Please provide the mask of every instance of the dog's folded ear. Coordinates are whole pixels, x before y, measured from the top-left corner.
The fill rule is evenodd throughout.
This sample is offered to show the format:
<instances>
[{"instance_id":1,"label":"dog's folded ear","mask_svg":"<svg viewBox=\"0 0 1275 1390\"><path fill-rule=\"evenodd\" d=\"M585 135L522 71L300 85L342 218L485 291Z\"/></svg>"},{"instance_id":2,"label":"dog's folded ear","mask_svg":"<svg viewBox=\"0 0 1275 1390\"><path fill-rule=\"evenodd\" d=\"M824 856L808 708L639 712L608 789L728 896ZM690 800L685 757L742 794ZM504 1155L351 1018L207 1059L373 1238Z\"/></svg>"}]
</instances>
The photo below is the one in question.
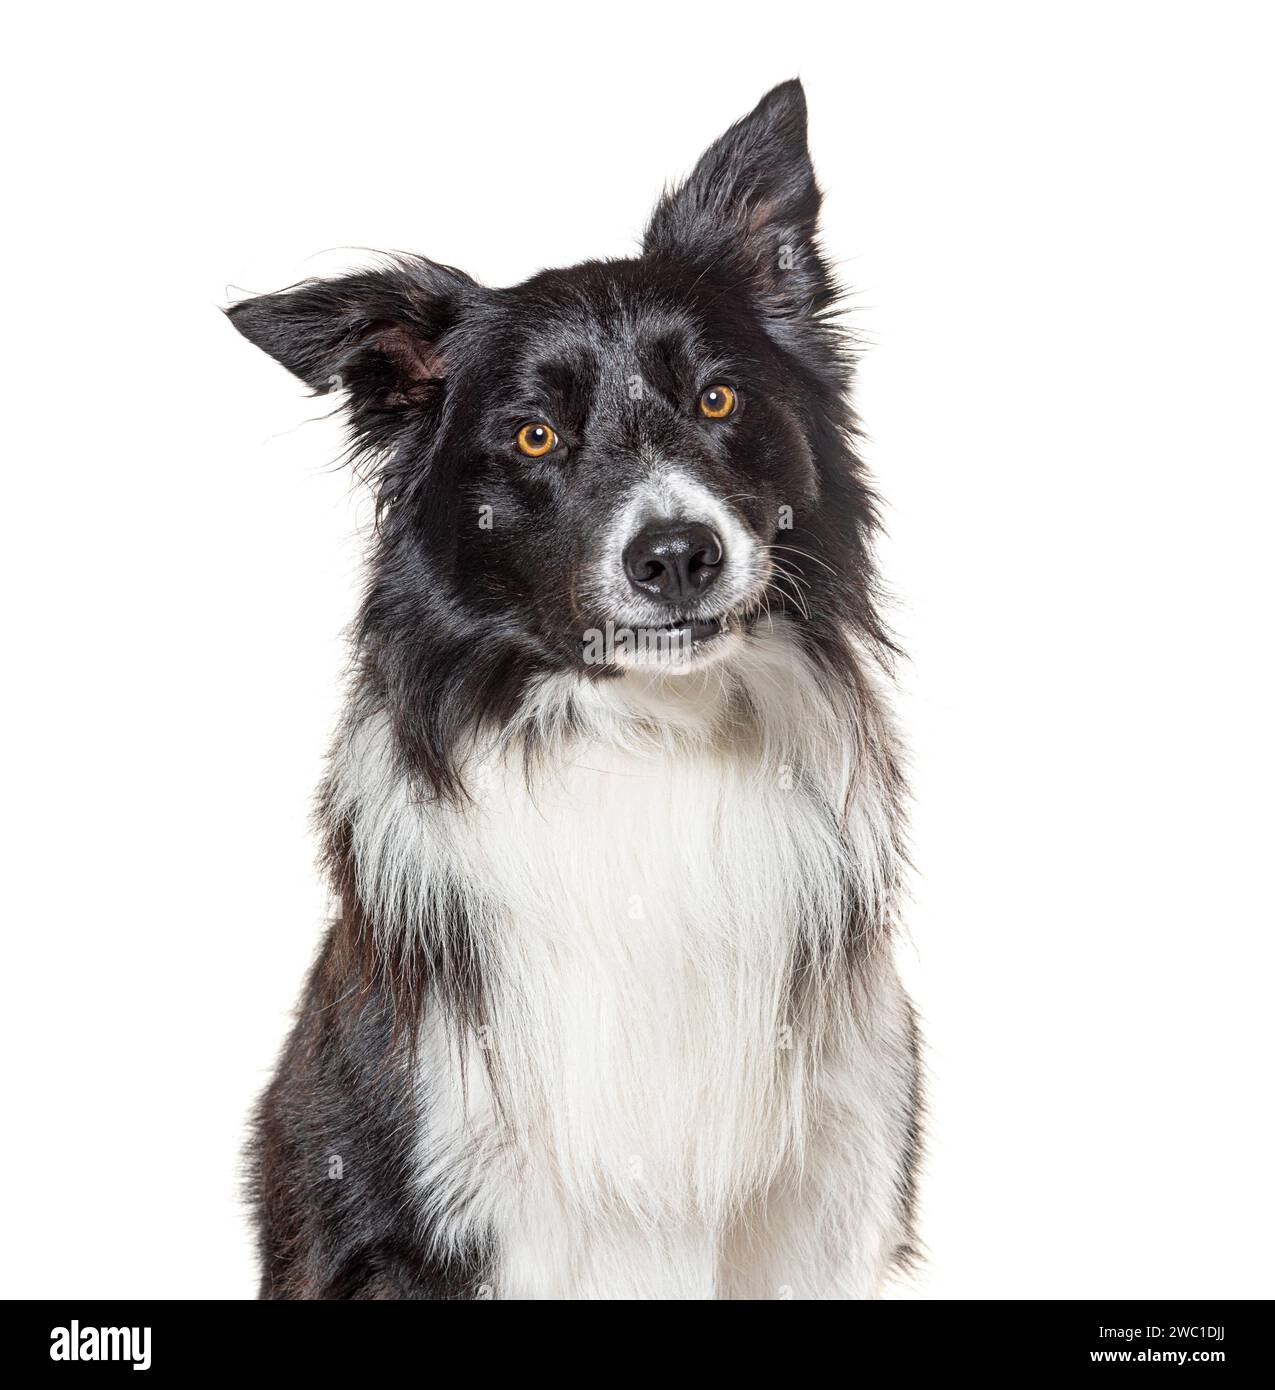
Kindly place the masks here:
<instances>
[{"instance_id":1,"label":"dog's folded ear","mask_svg":"<svg viewBox=\"0 0 1275 1390\"><path fill-rule=\"evenodd\" d=\"M706 277L737 283L755 294L768 317L783 322L818 313L835 299L835 288L815 242L821 198L807 147L805 94L800 81L793 78L768 92L750 114L735 124L704 153L685 182L662 197L652 216L644 238L644 253L677 257L694 263Z\"/></svg>"},{"instance_id":2,"label":"dog's folded ear","mask_svg":"<svg viewBox=\"0 0 1275 1390\"><path fill-rule=\"evenodd\" d=\"M318 394L343 390L357 430L373 434L375 424L390 425L404 408L425 403L438 394L447 376L445 340L478 287L460 271L419 258L401 257L379 268L328 280L309 280L285 290L241 301L225 311L233 324L245 337L272 356Z\"/></svg>"}]
</instances>

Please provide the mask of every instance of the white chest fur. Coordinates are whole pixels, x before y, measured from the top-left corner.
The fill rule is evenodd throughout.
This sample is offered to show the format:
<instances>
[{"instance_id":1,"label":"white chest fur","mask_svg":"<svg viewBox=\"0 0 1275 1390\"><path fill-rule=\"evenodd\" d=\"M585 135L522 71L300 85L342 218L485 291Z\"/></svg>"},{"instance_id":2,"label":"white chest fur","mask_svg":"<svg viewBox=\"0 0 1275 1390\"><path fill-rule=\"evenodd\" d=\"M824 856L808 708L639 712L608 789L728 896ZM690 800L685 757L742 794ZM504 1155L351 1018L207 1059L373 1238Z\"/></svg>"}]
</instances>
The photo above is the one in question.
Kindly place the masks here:
<instances>
[{"instance_id":1,"label":"white chest fur","mask_svg":"<svg viewBox=\"0 0 1275 1390\"><path fill-rule=\"evenodd\" d=\"M804 794L743 775L711 754L640 758L593 746L530 793L518 775L495 774L481 787L466 846L466 876L505 909L483 938L482 976L491 1002L490 1057L503 1090L516 1099L512 1119L520 1147L553 1158L568 1189L584 1202L624 1201L641 1210L711 1211L758 1184L801 1134L803 1089L795 1077L801 1051L791 1014L792 964L838 911L844 879L843 851L830 826Z\"/></svg>"}]
</instances>

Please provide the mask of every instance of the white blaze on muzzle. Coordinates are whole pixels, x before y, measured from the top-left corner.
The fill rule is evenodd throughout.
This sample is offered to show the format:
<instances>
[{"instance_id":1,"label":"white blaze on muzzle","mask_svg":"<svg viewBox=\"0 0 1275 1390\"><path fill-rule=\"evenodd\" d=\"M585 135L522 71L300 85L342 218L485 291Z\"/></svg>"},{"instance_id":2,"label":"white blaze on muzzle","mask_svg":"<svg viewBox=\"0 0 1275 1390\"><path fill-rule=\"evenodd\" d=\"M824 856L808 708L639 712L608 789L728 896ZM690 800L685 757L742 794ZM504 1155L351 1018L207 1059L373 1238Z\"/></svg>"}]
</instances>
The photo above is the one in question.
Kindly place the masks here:
<instances>
[{"instance_id":1,"label":"white blaze on muzzle","mask_svg":"<svg viewBox=\"0 0 1275 1390\"><path fill-rule=\"evenodd\" d=\"M719 540L721 553L713 586L702 595L688 595L678 607L678 617L724 616L756 600L764 583L767 566L762 548L730 502L679 470L657 466L623 501L608 526L589 588L615 621L657 625L670 621L670 604L657 601L634 586L625 570L625 549L647 528L663 525L705 527Z\"/></svg>"}]
</instances>

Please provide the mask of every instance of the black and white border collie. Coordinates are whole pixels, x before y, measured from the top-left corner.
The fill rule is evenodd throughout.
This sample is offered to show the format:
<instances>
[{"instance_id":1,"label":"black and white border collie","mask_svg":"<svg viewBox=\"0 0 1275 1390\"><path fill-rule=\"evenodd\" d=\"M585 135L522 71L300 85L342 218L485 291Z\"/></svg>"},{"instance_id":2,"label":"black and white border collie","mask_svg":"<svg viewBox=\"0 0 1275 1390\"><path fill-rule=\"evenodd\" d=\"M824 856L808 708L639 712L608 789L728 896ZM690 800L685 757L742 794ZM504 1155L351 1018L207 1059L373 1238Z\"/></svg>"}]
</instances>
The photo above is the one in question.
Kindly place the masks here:
<instances>
[{"instance_id":1,"label":"black and white border collie","mask_svg":"<svg viewBox=\"0 0 1275 1390\"><path fill-rule=\"evenodd\" d=\"M237 303L233 325L317 392L338 391L379 508L349 699L319 804L326 859L340 904L308 981L295 1027L257 1115L251 1166L266 1298L742 1299L871 1297L911 1253L919 1124L918 1029L890 957L901 880L903 777L888 705L892 644L880 617L871 549L876 519L846 398L851 354L832 316L838 291L816 243L819 196L807 148L804 92L795 80L773 89L654 209L639 256L541 273L515 288L487 289L456 269L413 257Z\"/></svg>"}]
</instances>

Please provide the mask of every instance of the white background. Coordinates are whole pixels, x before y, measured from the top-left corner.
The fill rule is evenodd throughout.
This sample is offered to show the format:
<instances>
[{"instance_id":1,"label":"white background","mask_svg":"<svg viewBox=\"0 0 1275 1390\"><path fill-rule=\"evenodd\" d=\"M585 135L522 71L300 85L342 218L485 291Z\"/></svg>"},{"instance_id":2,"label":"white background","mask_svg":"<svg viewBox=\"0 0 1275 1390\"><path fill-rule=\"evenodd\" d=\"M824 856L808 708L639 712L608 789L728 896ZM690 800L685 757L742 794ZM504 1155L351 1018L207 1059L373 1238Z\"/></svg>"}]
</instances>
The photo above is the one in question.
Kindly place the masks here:
<instances>
[{"instance_id":1,"label":"white background","mask_svg":"<svg viewBox=\"0 0 1275 1390\"><path fill-rule=\"evenodd\" d=\"M1271 1296L1271 680L1272 267L1270 33L1257 5L806 5L236 5L25 8L7 20L4 314L5 876L3 1283L10 1296L251 1296L256 1278L236 1181L246 1113L270 1068L326 908L306 819L337 702L366 506L334 468L340 432L282 370L239 338L217 310L229 297L354 263L358 247L415 249L501 284L579 257L628 253L661 186L775 82L798 72L806 82L828 243L855 289L854 318L871 343L857 390L891 530L882 555L911 662L903 708L915 756L915 895L904 962L929 1032L931 1134L922 1221L931 1261L901 1297Z\"/></svg>"}]
</instances>

